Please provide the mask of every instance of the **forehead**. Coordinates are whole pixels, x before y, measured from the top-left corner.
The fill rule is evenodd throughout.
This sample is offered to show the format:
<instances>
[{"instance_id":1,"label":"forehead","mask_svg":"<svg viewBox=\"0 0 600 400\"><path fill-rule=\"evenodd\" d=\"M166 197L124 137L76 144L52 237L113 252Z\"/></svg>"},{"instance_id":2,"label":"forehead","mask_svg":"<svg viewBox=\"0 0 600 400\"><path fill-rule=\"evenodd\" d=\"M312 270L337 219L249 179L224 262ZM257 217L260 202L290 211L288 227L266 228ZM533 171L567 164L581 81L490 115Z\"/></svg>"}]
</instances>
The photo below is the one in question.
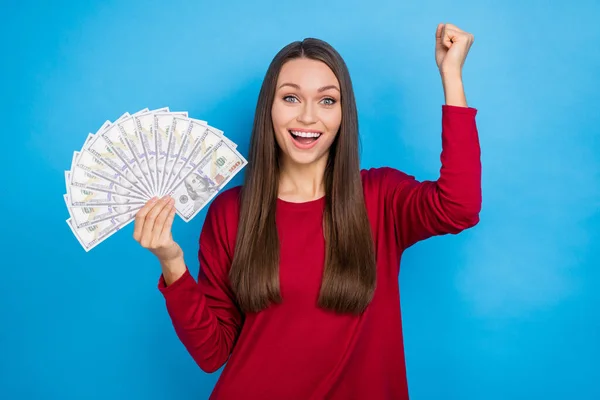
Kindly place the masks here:
<instances>
[{"instance_id":1,"label":"forehead","mask_svg":"<svg viewBox=\"0 0 600 400\"><path fill-rule=\"evenodd\" d=\"M329 85L335 85L339 87L339 82L332 70L324 63L320 61L304 58L298 58L286 62L281 69L278 78L278 87L284 83L292 83L300 86L301 90L316 90L321 87Z\"/></svg>"}]
</instances>

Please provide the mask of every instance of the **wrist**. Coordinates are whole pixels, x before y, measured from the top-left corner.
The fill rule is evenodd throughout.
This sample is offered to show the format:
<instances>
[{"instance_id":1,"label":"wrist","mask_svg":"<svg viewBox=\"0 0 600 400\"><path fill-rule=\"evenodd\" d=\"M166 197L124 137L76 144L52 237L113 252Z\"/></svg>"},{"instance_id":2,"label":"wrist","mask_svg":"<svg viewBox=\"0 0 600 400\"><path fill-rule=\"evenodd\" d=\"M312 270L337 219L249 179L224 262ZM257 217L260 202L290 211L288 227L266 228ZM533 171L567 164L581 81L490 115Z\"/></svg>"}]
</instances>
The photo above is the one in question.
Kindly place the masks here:
<instances>
[{"instance_id":1,"label":"wrist","mask_svg":"<svg viewBox=\"0 0 600 400\"><path fill-rule=\"evenodd\" d=\"M445 69L447 70L440 69L439 72L443 80L448 81L462 81L462 70L452 69Z\"/></svg>"},{"instance_id":2,"label":"wrist","mask_svg":"<svg viewBox=\"0 0 600 400\"><path fill-rule=\"evenodd\" d=\"M184 262L183 252L179 250L178 254L169 258L163 259L159 258L159 262L160 262L162 268L171 269L178 266L179 265Z\"/></svg>"},{"instance_id":3,"label":"wrist","mask_svg":"<svg viewBox=\"0 0 600 400\"><path fill-rule=\"evenodd\" d=\"M443 89L444 93L445 103L449 105L464 107L468 107L462 79L460 72L452 71L445 71L441 72Z\"/></svg>"},{"instance_id":4,"label":"wrist","mask_svg":"<svg viewBox=\"0 0 600 400\"><path fill-rule=\"evenodd\" d=\"M165 282L167 286L171 284L181 277L185 272L187 268L184 260L183 253L181 255L175 258L170 259L166 260L160 260L160 263Z\"/></svg>"}]
</instances>

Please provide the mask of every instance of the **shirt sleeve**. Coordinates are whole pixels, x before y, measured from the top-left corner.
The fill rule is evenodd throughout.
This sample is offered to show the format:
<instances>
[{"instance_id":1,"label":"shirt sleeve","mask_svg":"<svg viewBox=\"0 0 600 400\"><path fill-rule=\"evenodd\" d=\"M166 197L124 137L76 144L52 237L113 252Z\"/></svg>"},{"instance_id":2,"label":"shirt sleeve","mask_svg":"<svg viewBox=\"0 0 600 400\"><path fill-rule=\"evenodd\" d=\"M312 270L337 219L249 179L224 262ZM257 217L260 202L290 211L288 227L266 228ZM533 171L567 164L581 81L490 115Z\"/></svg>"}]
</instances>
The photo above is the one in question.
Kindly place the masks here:
<instances>
[{"instance_id":1,"label":"shirt sleeve","mask_svg":"<svg viewBox=\"0 0 600 400\"><path fill-rule=\"evenodd\" d=\"M398 245L404 250L419 241L436 235L456 234L478 223L482 200L480 148L475 118L477 108L442 105L442 145L440 177L435 181L419 181L412 176L392 168L384 168L383 181L386 206L390 209L393 216Z\"/></svg>"},{"instance_id":2,"label":"shirt sleeve","mask_svg":"<svg viewBox=\"0 0 600 400\"><path fill-rule=\"evenodd\" d=\"M202 370L206 372L215 372L227 361L238 338L243 322L243 316L235 301L235 297L229 283L228 275L230 260L219 236L219 222L216 215L219 211L217 204L217 198L210 206L202 229L198 254L200 266L197 283L188 270L178 279L167 287L162 273L159 279L158 287L165 299L167 309L177 335L189 353Z\"/></svg>"}]
</instances>

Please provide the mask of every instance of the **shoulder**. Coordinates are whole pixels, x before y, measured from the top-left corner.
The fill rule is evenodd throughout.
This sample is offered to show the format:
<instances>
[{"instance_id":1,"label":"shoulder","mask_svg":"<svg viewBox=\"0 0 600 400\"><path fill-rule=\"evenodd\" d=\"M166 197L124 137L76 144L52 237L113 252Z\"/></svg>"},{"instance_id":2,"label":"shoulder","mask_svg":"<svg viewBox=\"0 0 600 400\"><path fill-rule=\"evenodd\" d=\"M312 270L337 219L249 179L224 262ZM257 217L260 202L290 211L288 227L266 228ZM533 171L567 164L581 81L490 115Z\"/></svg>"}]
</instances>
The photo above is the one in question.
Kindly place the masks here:
<instances>
[{"instance_id":1,"label":"shoulder","mask_svg":"<svg viewBox=\"0 0 600 400\"><path fill-rule=\"evenodd\" d=\"M233 212L237 213L239 209L239 204L242 185L220 191L215 197L210 204L207 213L208 218L208 213L217 215L230 214Z\"/></svg>"},{"instance_id":2,"label":"shoulder","mask_svg":"<svg viewBox=\"0 0 600 400\"><path fill-rule=\"evenodd\" d=\"M379 192L396 188L405 185L409 185L413 182L415 182L415 177L395 168L385 166L381 167L374 167L367 169L361 169L361 178L365 195L374 192Z\"/></svg>"}]
</instances>

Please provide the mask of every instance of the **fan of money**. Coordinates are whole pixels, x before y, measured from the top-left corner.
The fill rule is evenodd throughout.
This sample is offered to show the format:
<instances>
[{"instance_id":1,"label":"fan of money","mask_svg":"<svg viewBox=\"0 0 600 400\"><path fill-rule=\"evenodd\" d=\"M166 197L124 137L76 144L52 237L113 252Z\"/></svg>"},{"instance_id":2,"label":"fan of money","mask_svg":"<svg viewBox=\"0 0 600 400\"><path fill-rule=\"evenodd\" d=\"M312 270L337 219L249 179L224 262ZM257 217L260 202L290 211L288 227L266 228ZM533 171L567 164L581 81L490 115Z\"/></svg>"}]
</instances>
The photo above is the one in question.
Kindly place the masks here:
<instances>
[{"instance_id":1,"label":"fan of money","mask_svg":"<svg viewBox=\"0 0 600 400\"><path fill-rule=\"evenodd\" d=\"M137 212L150 198L170 194L175 200L176 213L187 223L194 218L235 175L247 165L246 159L236 150L237 145L227 138L222 131L209 125L206 121L190 118L187 112L171 112L167 107L155 110L144 109L134 114L126 113L114 122L106 121L95 134L89 133L81 150L74 152L70 170L65 172L66 190L64 197L69 214L66 222L81 245L87 252L133 221Z\"/></svg>"}]
</instances>

